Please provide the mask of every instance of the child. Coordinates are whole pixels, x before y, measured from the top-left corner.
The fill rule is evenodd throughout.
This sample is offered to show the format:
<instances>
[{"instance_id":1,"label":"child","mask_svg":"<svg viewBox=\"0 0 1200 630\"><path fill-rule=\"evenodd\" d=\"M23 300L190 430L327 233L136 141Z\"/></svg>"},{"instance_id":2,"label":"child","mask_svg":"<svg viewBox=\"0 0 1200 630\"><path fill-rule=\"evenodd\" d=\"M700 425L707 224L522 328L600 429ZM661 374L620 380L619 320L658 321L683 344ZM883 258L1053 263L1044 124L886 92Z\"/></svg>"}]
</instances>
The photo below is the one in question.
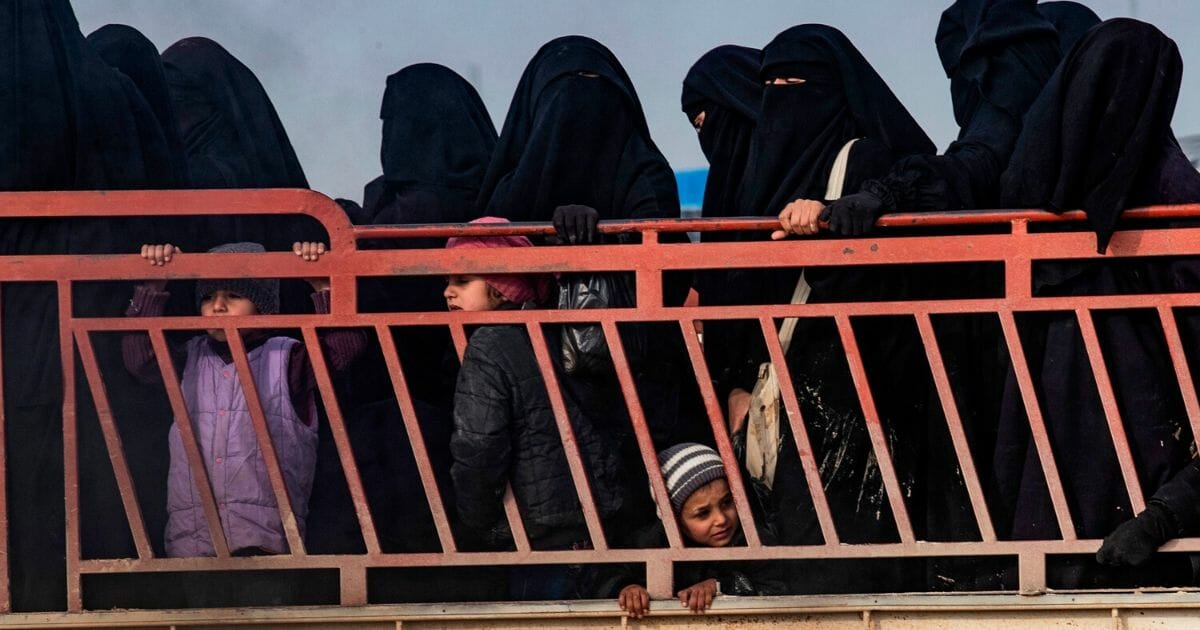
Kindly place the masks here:
<instances>
[{"instance_id":1,"label":"child","mask_svg":"<svg viewBox=\"0 0 1200 630\"><path fill-rule=\"evenodd\" d=\"M661 451L658 456L671 504L687 543L697 546L712 547L744 546L745 539L719 454L710 447L694 443L681 443ZM735 562L705 563L676 565L676 582L692 585L678 592L681 605L695 613L705 612L715 597L723 592L733 595L782 595L786 589L781 577L768 566ZM633 617L638 618L649 612L650 596L641 584L629 584L619 592L618 604ZM660 526L650 536L657 538L657 547L666 543Z\"/></svg>"},{"instance_id":2,"label":"child","mask_svg":"<svg viewBox=\"0 0 1200 630\"><path fill-rule=\"evenodd\" d=\"M274 495L224 330L216 327L189 339L183 349L173 348L172 357L182 381L182 392L209 478L230 552L237 556L283 554L289 551ZM248 331L242 337L298 527L303 535L317 454L317 416L315 378L303 343L288 337L270 335L265 331ZM165 545L168 557L215 556L207 523L177 423L169 433L168 516ZM275 279L200 280L196 287L196 304L202 317L244 316L279 312L279 281ZM366 334L358 330L337 330L322 336L322 346L332 371L346 368L366 345ZM154 381L160 374L149 338L142 334L127 334L121 341L126 367L141 380ZM169 297L164 281L147 281L137 287L126 314L130 316L160 316ZM167 264L181 250L168 245L143 245L141 255L153 265ZM329 312L329 280L309 280L315 291L312 298L318 313ZM323 243L295 243L294 252L305 261L315 261L326 251ZM265 251L258 243L233 243L212 248L213 253L249 253Z\"/></svg>"},{"instance_id":3,"label":"child","mask_svg":"<svg viewBox=\"0 0 1200 630\"><path fill-rule=\"evenodd\" d=\"M532 548L541 550L590 548L591 543L564 453L558 428L528 335L523 325L486 325L471 333L457 381L454 403L454 430L451 438L452 476L459 517L486 549L508 548L511 538L503 506L505 486L511 483ZM614 422L600 422L592 416L596 411L581 403L571 387L564 382L564 398L601 519L610 517L621 507L624 497L618 462L618 440ZM548 279L539 275L457 275L449 277L444 294L449 310L482 311L513 309L544 302L549 288ZM592 596L590 572L582 566L518 566L511 574L510 597L520 600L569 599ZM522 236L452 238L447 248L483 248L530 247L530 241ZM502 219L485 217L471 223L507 223ZM555 341L549 340L551 355L557 357ZM612 416L611 406L602 413Z\"/></svg>"}]
</instances>

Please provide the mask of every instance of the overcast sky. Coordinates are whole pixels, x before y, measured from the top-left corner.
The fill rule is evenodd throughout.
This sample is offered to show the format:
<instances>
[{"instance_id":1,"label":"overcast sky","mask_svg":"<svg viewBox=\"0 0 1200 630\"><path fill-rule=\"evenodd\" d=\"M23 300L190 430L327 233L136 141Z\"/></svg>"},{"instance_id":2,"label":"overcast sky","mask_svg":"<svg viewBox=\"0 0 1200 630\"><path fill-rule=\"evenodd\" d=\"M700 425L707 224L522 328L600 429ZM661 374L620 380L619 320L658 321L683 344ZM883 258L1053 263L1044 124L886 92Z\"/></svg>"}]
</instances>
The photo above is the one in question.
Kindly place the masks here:
<instances>
[{"instance_id":1,"label":"overcast sky","mask_svg":"<svg viewBox=\"0 0 1200 630\"><path fill-rule=\"evenodd\" d=\"M679 108L680 83L689 66L708 49L725 42L760 47L789 25L811 22L828 23L846 32L941 148L956 135L946 81L932 44L938 18L950 0L764 0L749 2L726 0L606 0L602 2L554 0L72 0L84 35L110 22L137 27L162 50L182 37L201 35L217 40L257 74L276 106L313 188L332 196L361 200L362 185L379 173L379 106L387 75L414 62L438 62L460 72L478 88L499 130L518 78L529 59L545 41L564 34L584 34L604 42L624 64L642 100L653 136L676 170L705 166L695 135ZM1200 60L1200 3L1196 0L1085 0L1103 18L1134 16L1155 24L1179 43L1187 67L1174 126L1179 136L1200 132L1200 78L1190 70L1192 59Z\"/></svg>"}]
</instances>

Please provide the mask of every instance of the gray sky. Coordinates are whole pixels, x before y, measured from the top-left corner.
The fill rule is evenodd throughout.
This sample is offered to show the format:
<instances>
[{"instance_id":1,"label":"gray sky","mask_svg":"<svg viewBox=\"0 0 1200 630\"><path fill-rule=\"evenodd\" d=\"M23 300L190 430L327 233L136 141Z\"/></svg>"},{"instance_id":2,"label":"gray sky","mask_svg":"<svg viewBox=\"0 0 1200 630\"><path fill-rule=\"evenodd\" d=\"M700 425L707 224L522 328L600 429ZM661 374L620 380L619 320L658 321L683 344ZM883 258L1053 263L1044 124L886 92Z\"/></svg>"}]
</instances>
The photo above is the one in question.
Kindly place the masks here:
<instances>
[{"instance_id":1,"label":"gray sky","mask_svg":"<svg viewBox=\"0 0 1200 630\"><path fill-rule=\"evenodd\" d=\"M182 37L201 35L215 39L251 68L264 84L285 125L312 187L329 195L361 200L362 185L379 173L379 105L387 75L414 62L437 62L455 69L477 86L499 130L518 78L532 54L547 40L566 34L585 34L604 42L622 62L636 85L654 138L676 170L706 165L695 135L679 108L680 84L688 68L705 51L724 42L761 47L786 26L808 22L828 23L846 32L941 148L956 135L946 81L932 44L938 18L950 0L764 0L753 2L726 0L607 0L603 2L556 0L459 1L445 0L72 0L84 35L107 23L126 23L139 29L162 50ZM1186 63L1200 58L1200 3L1195 0L1083 0L1103 18L1133 16L1154 23L1179 44ZM1179 135L1200 132L1200 84L1195 73L1186 73L1174 126Z\"/></svg>"}]
</instances>

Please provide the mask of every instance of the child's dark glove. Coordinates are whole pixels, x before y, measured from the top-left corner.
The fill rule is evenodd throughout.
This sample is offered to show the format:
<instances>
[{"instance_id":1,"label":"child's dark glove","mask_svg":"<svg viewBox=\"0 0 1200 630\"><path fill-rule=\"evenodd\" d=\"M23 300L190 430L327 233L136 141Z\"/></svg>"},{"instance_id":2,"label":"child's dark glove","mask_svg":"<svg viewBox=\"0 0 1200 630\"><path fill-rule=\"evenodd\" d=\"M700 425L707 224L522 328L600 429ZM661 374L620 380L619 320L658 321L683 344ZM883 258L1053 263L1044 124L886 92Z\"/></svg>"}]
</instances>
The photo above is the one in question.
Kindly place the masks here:
<instances>
[{"instance_id":1,"label":"child's dark glove","mask_svg":"<svg viewBox=\"0 0 1200 630\"><path fill-rule=\"evenodd\" d=\"M597 235L598 211L591 206L573 205L558 206L552 216L552 222L555 228L559 239L565 243L593 243Z\"/></svg>"},{"instance_id":2,"label":"child's dark glove","mask_svg":"<svg viewBox=\"0 0 1200 630\"><path fill-rule=\"evenodd\" d=\"M883 201L875 195L867 192L860 192L829 202L819 216L819 221L828 222L829 228L832 232L846 236L859 236L870 231L881 214L883 209Z\"/></svg>"},{"instance_id":3,"label":"child's dark glove","mask_svg":"<svg viewBox=\"0 0 1200 630\"><path fill-rule=\"evenodd\" d=\"M1121 524L1106 538L1096 555L1097 561L1102 564L1114 566L1139 566L1147 562L1164 543L1179 535L1179 526L1167 507L1152 501L1144 511L1135 518Z\"/></svg>"}]
</instances>

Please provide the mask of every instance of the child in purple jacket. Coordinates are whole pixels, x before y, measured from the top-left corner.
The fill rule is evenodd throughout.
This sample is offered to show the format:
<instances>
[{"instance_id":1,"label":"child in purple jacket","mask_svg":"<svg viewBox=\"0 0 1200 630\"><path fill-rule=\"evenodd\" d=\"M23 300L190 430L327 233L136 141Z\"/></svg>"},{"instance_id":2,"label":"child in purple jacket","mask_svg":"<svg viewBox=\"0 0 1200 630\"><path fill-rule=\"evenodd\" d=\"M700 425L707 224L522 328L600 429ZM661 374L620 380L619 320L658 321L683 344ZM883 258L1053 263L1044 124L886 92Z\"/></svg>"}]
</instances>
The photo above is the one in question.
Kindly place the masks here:
<instances>
[{"instance_id":1,"label":"child in purple jacket","mask_svg":"<svg viewBox=\"0 0 1200 630\"><path fill-rule=\"evenodd\" d=\"M171 357L181 378L183 396L208 475L230 552L236 556L281 554L289 551L278 508L224 329L215 328L189 339L182 350L174 348ZM315 378L304 344L290 337L274 336L265 331L250 331L243 335L248 360L297 523L303 536L317 457L317 414ZM167 555L174 557L213 556L214 550L199 494L176 421L169 432L168 517L165 536ZM202 317L239 316L278 313L279 281L275 279L199 280L195 300ZM338 330L322 334L321 345L331 370L343 370L361 353L368 340L361 330ZM135 333L122 338L123 357L127 368L140 379L151 382L161 377L148 336ZM136 288L126 315L131 316L161 316L169 296L164 281L147 281ZM153 265L167 264L181 250L169 245L143 245L142 254ZM314 290L312 297L317 313L329 312L329 280L309 280ZM297 243L293 251L305 261L317 260L326 249L322 243ZM232 243L213 248L210 252L229 253L264 252L257 243Z\"/></svg>"}]
</instances>

